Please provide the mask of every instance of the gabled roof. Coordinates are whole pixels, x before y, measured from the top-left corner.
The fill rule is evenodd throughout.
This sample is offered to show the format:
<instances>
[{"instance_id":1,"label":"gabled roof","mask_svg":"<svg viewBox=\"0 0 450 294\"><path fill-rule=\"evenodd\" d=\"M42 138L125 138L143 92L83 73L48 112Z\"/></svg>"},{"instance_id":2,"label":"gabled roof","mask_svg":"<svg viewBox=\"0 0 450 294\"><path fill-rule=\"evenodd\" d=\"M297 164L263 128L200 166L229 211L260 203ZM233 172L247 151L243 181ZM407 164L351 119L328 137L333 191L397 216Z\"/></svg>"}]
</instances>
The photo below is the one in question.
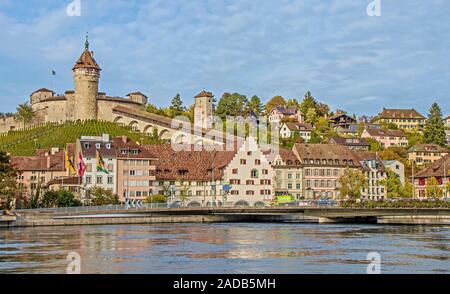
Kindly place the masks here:
<instances>
[{"instance_id":1,"label":"gabled roof","mask_svg":"<svg viewBox=\"0 0 450 294\"><path fill-rule=\"evenodd\" d=\"M368 128L363 131L367 132L370 136L377 137L406 137L405 133L403 131L399 130L385 130L372 128Z\"/></svg>"},{"instance_id":2,"label":"gabled roof","mask_svg":"<svg viewBox=\"0 0 450 294\"><path fill-rule=\"evenodd\" d=\"M208 92L204 90L202 91L193 98L196 98L207 97L211 98L215 96L210 92Z\"/></svg>"},{"instance_id":3,"label":"gabled roof","mask_svg":"<svg viewBox=\"0 0 450 294\"><path fill-rule=\"evenodd\" d=\"M416 178L420 178L441 177L445 177L443 176L449 177L450 175L450 154L436 161L424 169L420 171L416 174L413 176Z\"/></svg>"},{"instance_id":4,"label":"gabled roof","mask_svg":"<svg viewBox=\"0 0 450 294\"><path fill-rule=\"evenodd\" d=\"M419 144L412 147L408 150L409 153L414 152L426 152L445 153L450 153L450 150L447 148L442 147L436 144Z\"/></svg>"},{"instance_id":5,"label":"gabled roof","mask_svg":"<svg viewBox=\"0 0 450 294\"><path fill-rule=\"evenodd\" d=\"M286 122L284 123L290 131L313 131L313 127L310 124L304 123Z\"/></svg>"},{"instance_id":6,"label":"gabled roof","mask_svg":"<svg viewBox=\"0 0 450 294\"><path fill-rule=\"evenodd\" d=\"M379 116L375 117L381 119L394 118L411 118L424 119L426 118L414 109L383 109L383 111L377 115Z\"/></svg>"},{"instance_id":7,"label":"gabled roof","mask_svg":"<svg viewBox=\"0 0 450 294\"><path fill-rule=\"evenodd\" d=\"M312 164L314 165L318 164L315 162L320 161L319 165L329 165L331 159L332 165L341 166L346 166L359 167L360 165L359 158L355 157L355 152L351 151L346 147L341 145L333 144L303 144L295 143L293 150L299 158L302 163L306 165L311 165L311 159L314 163ZM336 160L339 162L336 164Z\"/></svg>"},{"instance_id":8,"label":"gabled roof","mask_svg":"<svg viewBox=\"0 0 450 294\"><path fill-rule=\"evenodd\" d=\"M143 96L147 98L148 98L146 95L141 92L137 91L138 92L133 92L126 95L128 97L132 95L138 95Z\"/></svg>"},{"instance_id":9,"label":"gabled roof","mask_svg":"<svg viewBox=\"0 0 450 294\"><path fill-rule=\"evenodd\" d=\"M192 145L189 151L174 151L170 144L159 145L153 144L151 145L143 145L144 148L156 156L158 160L155 162L156 168L156 180L169 180L174 181L178 180L189 181L211 181L213 175L212 171L214 170L214 178L217 180L222 178L225 167L231 162L236 153L233 151L208 151L204 150L200 151L191 151L195 150Z\"/></svg>"},{"instance_id":10,"label":"gabled roof","mask_svg":"<svg viewBox=\"0 0 450 294\"><path fill-rule=\"evenodd\" d=\"M293 115L297 113L299 111L297 107L295 106L287 107L280 105L276 106L270 111L276 110L282 114L285 115Z\"/></svg>"},{"instance_id":11,"label":"gabled roof","mask_svg":"<svg viewBox=\"0 0 450 294\"><path fill-rule=\"evenodd\" d=\"M41 92L55 93L55 92L46 88L42 88L40 89L39 89L33 92L32 94L38 93Z\"/></svg>"},{"instance_id":12,"label":"gabled roof","mask_svg":"<svg viewBox=\"0 0 450 294\"><path fill-rule=\"evenodd\" d=\"M45 156L12 156L10 161L12 167L17 169L20 171L65 171L64 153L62 150L53 155ZM48 158L50 158L50 166L48 166Z\"/></svg>"},{"instance_id":13,"label":"gabled roof","mask_svg":"<svg viewBox=\"0 0 450 294\"><path fill-rule=\"evenodd\" d=\"M349 146L368 146L370 145L366 139L364 138L349 138L335 137L331 137L329 140L329 142L333 143L333 142L337 144Z\"/></svg>"},{"instance_id":14,"label":"gabled roof","mask_svg":"<svg viewBox=\"0 0 450 294\"><path fill-rule=\"evenodd\" d=\"M85 50L80 57L76 62L73 68L73 70L78 69L95 69L100 71L101 69L95 60L92 55L93 54L91 51L87 50Z\"/></svg>"}]
</instances>

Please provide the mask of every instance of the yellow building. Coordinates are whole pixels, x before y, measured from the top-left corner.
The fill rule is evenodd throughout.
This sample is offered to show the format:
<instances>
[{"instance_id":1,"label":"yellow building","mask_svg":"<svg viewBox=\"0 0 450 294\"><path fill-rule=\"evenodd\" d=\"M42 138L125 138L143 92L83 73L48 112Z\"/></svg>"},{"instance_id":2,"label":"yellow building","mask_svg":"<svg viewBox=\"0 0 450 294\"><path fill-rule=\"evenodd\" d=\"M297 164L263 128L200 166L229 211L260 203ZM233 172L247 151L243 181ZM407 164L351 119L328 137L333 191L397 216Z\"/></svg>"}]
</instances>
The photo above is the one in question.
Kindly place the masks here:
<instances>
[{"instance_id":1,"label":"yellow building","mask_svg":"<svg viewBox=\"0 0 450 294\"><path fill-rule=\"evenodd\" d=\"M422 130L425 123L425 117L418 112L414 109L389 109L383 108L383 111L374 118L373 122L379 124L386 123L386 124L390 123L394 124L400 129L408 131L418 130Z\"/></svg>"},{"instance_id":2,"label":"yellow building","mask_svg":"<svg viewBox=\"0 0 450 294\"><path fill-rule=\"evenodd\" d=\"M408 156L410 161L414 161L418 165L425 165L433 163L438 160L450 153L450 150L435 144L420 144L414 146L410 148L408 152Z\"/></svg>"}]
</instances>

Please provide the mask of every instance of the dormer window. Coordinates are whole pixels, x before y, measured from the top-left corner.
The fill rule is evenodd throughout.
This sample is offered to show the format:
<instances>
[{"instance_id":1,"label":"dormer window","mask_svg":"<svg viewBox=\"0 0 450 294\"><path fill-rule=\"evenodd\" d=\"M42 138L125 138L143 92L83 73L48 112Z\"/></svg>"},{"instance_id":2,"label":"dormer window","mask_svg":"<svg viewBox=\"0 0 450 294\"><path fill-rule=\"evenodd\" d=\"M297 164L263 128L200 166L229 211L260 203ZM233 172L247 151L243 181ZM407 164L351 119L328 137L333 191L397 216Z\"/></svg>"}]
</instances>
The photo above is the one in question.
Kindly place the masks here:
<instances>
[{"instance_id":1,"label":"dormer window","mask_svg":"<svg viewBox=\"0 0 450 294\"><path fill-rule=\"evenodd\" d=\"M100 149L101 148L101 144L100 143L96 143L96 145L95 143L96 149Z\"/></svg>"},{"instance_id":2,"label":"dormer window","mask_svg":"<svg viewBox=\"0 0 450 294\"><path fill-rule=\"evenodd\" d=\"M139 150L137 149L133 149L132 152L132 154L138 154L139 152Z\"/></svg>"},{"instance_id":3,"label":"dormer window","mask_svg":"<svg viewBox=\"0 0 450 294\"><path fill-rule=\"evenodd\" d=\"M109 143L105 145L106 147L106 149L111 149L111 144Z\"/></svg>"},{"instance_id":4,"label":"dormer window","mask_svg":"<svg viewBox=\"0 0 450 294\"><path fill-rule=\"evenodd\" d=\"M85 149L89 149L90 148L90 144L88 143L84 143L84 147Z\"/></svg>"},{"instance_id":5,"label":"dormer window","mask_svg":"<svg viewBox=\"0 0 450 294\"><path fill-rule=\"evenodd\" d=\"M121 152L122 155L126 155L127 154L127 150L126 149L122 149Z\"/></svg>"}]
</instances>

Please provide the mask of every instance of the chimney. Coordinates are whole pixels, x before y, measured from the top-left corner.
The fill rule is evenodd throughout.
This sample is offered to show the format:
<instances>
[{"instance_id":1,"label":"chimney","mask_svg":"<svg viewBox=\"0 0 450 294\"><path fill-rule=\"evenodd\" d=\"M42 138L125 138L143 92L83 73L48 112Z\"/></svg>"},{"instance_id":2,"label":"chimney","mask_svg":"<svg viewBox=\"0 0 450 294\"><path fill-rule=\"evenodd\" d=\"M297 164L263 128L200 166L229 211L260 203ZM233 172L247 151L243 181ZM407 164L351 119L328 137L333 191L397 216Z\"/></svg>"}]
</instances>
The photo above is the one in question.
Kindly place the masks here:
<instances>
[{"instance_id":1,"label":"chimney","mask_svg":"<svg viewBox=\"0 0 450 294\"><path fill-rule=\"evenodd\" d=\"M46 168L49 169L50 169L51 159L51 157L47 155L46 158Z\"/></svg>"},{"instance_id":2,"label":"chimney","mask_svg":"<svg viewBox=\"0 0 450 294\"><path fill-rule=\"evenodd\" d=\"M128 140L127 136L122 136L122 142L126 144Z\"/></svg>"}]
</instances>

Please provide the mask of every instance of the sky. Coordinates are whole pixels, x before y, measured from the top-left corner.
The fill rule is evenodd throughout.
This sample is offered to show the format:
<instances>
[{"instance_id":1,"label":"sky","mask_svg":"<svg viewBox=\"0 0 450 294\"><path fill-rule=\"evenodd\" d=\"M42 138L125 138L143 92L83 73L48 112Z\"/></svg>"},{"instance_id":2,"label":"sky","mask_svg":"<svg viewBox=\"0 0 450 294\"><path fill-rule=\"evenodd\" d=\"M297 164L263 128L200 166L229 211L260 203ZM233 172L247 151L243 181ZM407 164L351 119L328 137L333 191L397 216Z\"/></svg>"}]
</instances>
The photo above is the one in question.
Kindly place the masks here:
<instances>
[{"instance_id":1,"label":"sky","mask_svg":"<svg viewBox=\"0 0 450 294\"><path fill-rule=\"evenodd\" d=\"M99 90L111 96L123 97L129 92L140 91L149 96L149 103L167 107L178 92L186 105L191 105L196 94L202 90L212 91L218 99L224 92L239 93L247 96L258 95L264 102L276 95L302 100L305 91L311 91L315 98L336 108L360 115L375 115L384 108L415 108L425 115L433 102L438 102L446 116L450 113L450 5L449 0L381 0L381 16L367 16L367 6L374 0L327 0L323 1L303 0L155 0L141 1L119 0L81 0L80 16L69 16L66 7L74 0L0 0L0 112L14 112L17 105L26 102L33 91L45 87L60 93L73 89L71 69L83 50L85 34L89 32L90 47L102 70Z\"/></svg>"}]
</instances>

